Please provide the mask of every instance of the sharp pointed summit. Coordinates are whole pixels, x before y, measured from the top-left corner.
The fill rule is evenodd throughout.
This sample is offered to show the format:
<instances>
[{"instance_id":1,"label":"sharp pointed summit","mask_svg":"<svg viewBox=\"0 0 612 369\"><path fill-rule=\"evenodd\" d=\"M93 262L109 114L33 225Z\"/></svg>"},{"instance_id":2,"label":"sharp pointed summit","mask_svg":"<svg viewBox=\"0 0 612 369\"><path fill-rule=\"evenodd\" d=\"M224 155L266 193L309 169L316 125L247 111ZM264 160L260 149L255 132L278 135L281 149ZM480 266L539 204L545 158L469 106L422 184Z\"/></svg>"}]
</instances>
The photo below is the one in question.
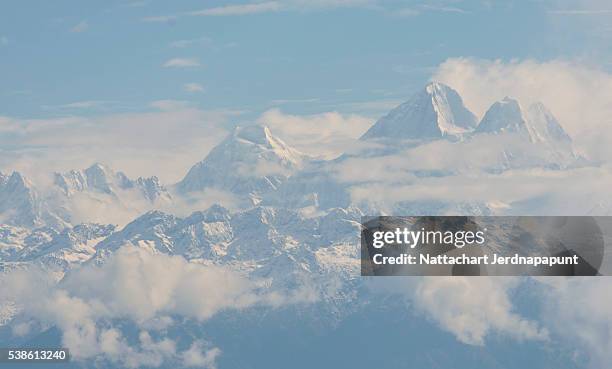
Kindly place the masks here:
<instances>
[{"instance_id":1,"label":"sharp pointed summit","mask_svg":"<svg viewBox=\"0 0 612 369\"><path fill-rule=\"evenodd\" d=\"M479 125L474 132L474 137L491 136L486 138L488 142L493 142L499 138L498 144L494 146L503 150L503 163L504 168L519 167L540 166L554 168L560 168L574 165L579 158L575 153L572 144L572 140L552 114L542 103L534 103L525 109L518 101L509 97L506 97L500 101L496 102L488 109Z\"/></svg>"},{"instance_id":2,"label":"sharp pointed summit","mask_svg":"<svg viewBox=\"0 0 612 369\"><path fill-rule=\"evenodd\" d=\"M292 148L280 139L274 136L266 126L253 125L238 128L210 152L205 159L192 167L183 180L176 185L178 192L185 193L201 191L207 188L215 188L239 194L260 194L274 189L288 177L291 173L300 168L306 159L305 155Z\"/></svg>"},{"instance_id":3,"label":"sharp pointed summit","mask_svg":"<svg viewBox=\"0 0 612 369\"><path fill-rule=\"evenodd\" d=\"M466 108L461 97L455 90L448 86L437 82L431 82L408 101L402 104L380 119L363 135L360 139L386 138L393 139L432 139L459 135L471 131L477 124L477 117Z\"/></svg>"},{"instance_id":4,"label":"sharp pointed summit","mask_svg":"<svg viewBox=\"0 0 612 369\"><path fill-rule=\"evenodd\" d=\"M521 106L517 100L507 97L502 100L494 103L485 114L481 122L473 133L490 133L494 134L509 133L515 133L524 134L532 143L545 143L570 144L572 140L549 110L540 102L533 103L526 110Z\"/></svg>"},{"instance_id":5,"label":"sharp pointed summit","mask_svg":"<svg viewBox=\"0 0 612 369\"><path fill-rule=\"evenodd\" d=\"M528 134L527 123L520 105L518 101L509 97L505 97L503 100L496 102L488 109L478 127L476 128L475 133L502 133L506 132L517 133L523 133Z\"/></svg>"}]
</instances>

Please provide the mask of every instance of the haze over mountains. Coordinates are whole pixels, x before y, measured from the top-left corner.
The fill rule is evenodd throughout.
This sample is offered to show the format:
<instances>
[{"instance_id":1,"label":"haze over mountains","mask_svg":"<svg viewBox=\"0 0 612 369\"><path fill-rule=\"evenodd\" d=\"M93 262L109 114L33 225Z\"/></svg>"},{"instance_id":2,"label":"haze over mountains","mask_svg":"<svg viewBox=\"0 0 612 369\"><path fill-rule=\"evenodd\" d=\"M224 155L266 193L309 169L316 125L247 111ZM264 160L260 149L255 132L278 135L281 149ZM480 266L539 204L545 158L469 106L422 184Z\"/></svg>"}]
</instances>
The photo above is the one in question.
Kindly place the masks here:
<instances>
[{"instance_id":1,"label":"haze over mountains","mask_svg":"<svg viewBox=\"0 0 612 369\"><path fill-rule=\"evenodd\" d=\"M260 195L273 191L292 174L299 170L304 162L308 159L305 155L290 147L280 139L274 136L266 126L248 126L246 127L238 128L208 154L206 158L192 167L183 180L176 185L177 192L185 194L200 191L210 188L224 189L234 193Z\"/></svg>"},{"instance_id":2,"label":"haze over mountains","mask_svg":"<svg viewBox=\"0 0 612 369\"><path fill-rule=\"evenodd\" d=\"M466 167L449 168L443 164L426 169L399 165L400 176L392 181L397 185L413 181L414 177L437 177L475 170L498 173L508 170L536 168L560 169L585 164L574 152L571 139L551 113L540 102L525 108L509 97L493 104L480 121L467 109L458 93L448 86L438 83L430 83L407 102L402 104L377 121L360 139L375 147L344 155L332 160L314 159L292 148L265 126L255 125L237 128L200 162L194 165L179 183L163 186L156 177L132 179L98 162L87 169L55 174L52 189L39 189L18 173L0 176L0 214L5 225L32 229L46 227L60 231L75 225L74 207L86 199L91 207L110 203L143 210L161 209L172 212L175 201L188 202L195 196L213 190L229 194L235 199L234 210L244 210L261 205L302 213L306 211L324 214L333 209L354 207L373 213L388 210L354 197L355 186L386 180L368 176L367 172L386 166L386 159L405 157L406 162L419 160L419 150L424 150L430 145L444 145L452 151L439 151L438 155L463 156L455 159L468 163ZM470 211L478 213L495 213L485 202L465 204L423 199L404 203L398 198L396 210L421 214Z\"/></svg>"},{"instance_id":3,"label":"haze over mountains","mask_svg":"<svg viewBox=\"0 0 612 369\"><path fill-rule=\"evenodd\" d=\"M479 123L474 115L465 107L459 94L449 87L439 83L431 83L407 102L401 105L379 120L361 137L361 141L378 142L380 150L376 153L366 152L349 157L372 158L400 151L404 148L418 146L441 140L456 142L457 149L474 141L486 140L489 144L480 151L497 158L485 169L499 171L517 167L552 167L561 168L575 165L578 158L572 147L571 139L549 111L539 102L525 109L515 100L507 98L492 105ZM314 166L321 176L327 176L332 170L329 166L341 164L344 157L326 162L312 159L289 146L264 126L255 125L238 128L208 154L203 161L193 166L182 181L170 186L178 196L192 194L215 188L242 197L250 197L250 205L260 201L268 194L275 193L290 177L299 178L300 171L310 172ZM172 202L172 196L156 177L132 179L101 164L97 163L86 169L54 174L54 184L64 197L70 198L77 194L103 194L120 202L121 192L131 192L135 196L153 204ZM44 199L39 198L38 191L17 173L12 176L2 175L0 194L20 201L19 206L9 206L22 209L10 217L5 216L7 223L27 226L42 225L45 217L55 217L44 213ZM54 216L69 221L69 214ZM1 213L7 213L9 202L4 202L6 208ZM293 187L305 186L299 183L292 183ZM466 157L465 161L479 159Z\"/></svg>"},{"instance_id":4,"label":"haze over mountains","mask_svg":"<svg viewBox=\"0 0 612 369\"><path fill-rule=\"evenodd\" d=\"M176 184L161 184L156 177L133 179L102 164L94 164L86 169L54 174L53 186L39 189L18 173L0 176L0 270L9 271L38 266L53 273L59 279L80 267L104 264L126 245L157 255L179 256L199 265L228 266L264 283L264 289L275 291L294 291L285 301L318 301L325 307L323 316L337 324L364 303L358 296L366 289L359 279L359 223L361 215L386 214L410 215L481 214L508 214L528 207L529 202L492 201L490 196L475 200L463 197L420 195L417 189L448 178L445 188L452 192L453 180L483 181L517 171L545 171L554 173L587 165L586 161L574 152L571 139L551 113L542 104L536 103L526 108L510 97L494 103L479 121L465 106L459 94L448 86L432 82L409 100L378 120L359 140L364 147L328 161L310 157L293 148L262 124L237 128ZM83 220L89 210L101 209L129 209L138 215L119 226ZM231 203L202 208L188 215L176 215L178 208L210 192L229 195ZM4 321L19 317L18 311L5 309ZM395 190L408 188L408 196Z\"/></svg>"}]
</instances>

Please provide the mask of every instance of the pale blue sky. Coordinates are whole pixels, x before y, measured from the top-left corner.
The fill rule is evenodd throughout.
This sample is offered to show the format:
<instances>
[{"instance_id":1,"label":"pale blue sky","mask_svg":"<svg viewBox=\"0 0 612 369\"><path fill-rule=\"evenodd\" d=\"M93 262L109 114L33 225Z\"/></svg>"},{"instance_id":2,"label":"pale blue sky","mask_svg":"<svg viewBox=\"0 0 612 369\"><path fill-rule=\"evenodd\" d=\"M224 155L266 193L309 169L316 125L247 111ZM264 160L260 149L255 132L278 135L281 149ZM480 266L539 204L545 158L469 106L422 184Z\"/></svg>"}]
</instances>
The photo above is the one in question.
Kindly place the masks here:
<instances>
[{"instance_id":1,"label":"pale blue sky","mask_svg":"<svg viewBox=\"0 0 612 369\"><path fill-rule=\"evenodd\" d=\"M275 106L296 114L336 111L376 115L386 101L403 100L430 78L435 67L448 58L461 56L488 59L578 60L610 69L610 45L605 36L611 14L605 2L494 1L283 0L262 2L236 1L126 1L83 2L79 1L4 1L0 7L0 116L25 118L108 113L149 110L152 100L184 100L202 109L227 109L245 111L254 117Z\"/></svg>"}]
</instances>

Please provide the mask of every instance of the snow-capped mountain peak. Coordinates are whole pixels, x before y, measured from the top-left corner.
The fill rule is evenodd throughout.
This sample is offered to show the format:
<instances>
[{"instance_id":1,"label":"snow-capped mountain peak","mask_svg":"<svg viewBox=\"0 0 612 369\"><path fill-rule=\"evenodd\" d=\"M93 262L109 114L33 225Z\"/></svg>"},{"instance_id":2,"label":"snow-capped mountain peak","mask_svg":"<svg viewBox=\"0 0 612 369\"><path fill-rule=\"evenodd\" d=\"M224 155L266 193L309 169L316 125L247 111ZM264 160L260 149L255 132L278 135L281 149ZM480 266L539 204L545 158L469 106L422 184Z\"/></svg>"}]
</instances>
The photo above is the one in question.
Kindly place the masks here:
<instances>
[{"instance_id":1,"label":"snow-capped mountain peak","mask_svg":"<svg viewBox=\"0 0 612 369\"><path fill-rule=\"evenodd\" d=\"M252 126L239 127L234 130L233 135L237 141L240 141L249 144L254 144L271 151L278 157L289 163L296 165L300 164L304 158L305 155L292 148L279 138L272 135L271 132L267 126L259 125L250 125Z\"/></svg>"},{"instance_id":2,"label":"snow-capped mountain peak","mask_svg":"<svg viewBox=\"0 0 612 369\"><path fill-rule=\"evenodd\" d=\"M539 166L554 168L565 167L576 164L579 158L575 153L572 146L572 140L552 114L542 103L534 103L526 109L516 100L506 96L503 100L496 102L488 109L479 125L474 132L474 138L485 138L491 145L492 150L497 151L501 150L500 155L504 168Z\"/></svg>"},{"instance_id":3,"label":"snow-capped mountain peak","mask_svg":"<svg viewBox=\"0 0 612 369\"><path fill-rule=\"evenodd\" d=\"M569 142L573 141L550 111L540 102L537 102L530 105L527 110L526 113L528 120L532 127L535 135L536 141L543 141L552 140L562 142Z\"/></svg>"},{"instance_id":4,"label":"snow-capped mountain peak","mask_svg":"<svg viewBox=\"0 0 612 369\"><path fill-rule=\"evenodd\" d=\"M28 227L38 227L46 224L52 226L61 228L65 225L64 221L48 209L47 204L44 203L30 181L28 180L18 172L14 172L9 176L0 174L0 223Z\"/></svg>"},{"instance_id":5,"label":"snow-capped mountain peak","mask_svg":"<svg viewBox=\"0 0 612 369\"><path fill-rule=\"evenodd\" d=\"M170 196L164 186L160 184L159 179L155 176L147 178L140 177L135 180L130 179L122 172L116 172L106 165L100 163L96 163L86 169L82 170L74 170L64 173L55 173L54 178L55 183L66 196L70 197L76 193L85 192L92 192L101 193L117 197L119 191L124 190L137 189L144 198L151 202L159 200L169 200Z\"/></svg>"},{"instance_id":6,"label":"snow-capped mountain peak","mask_svg":"<svg viewBox=\"0 0 612 369\"><path fill-rule=\"evenodd\" d=\"M113 193L112 185L114 181L115 174L111 169L100 163L96 163L83 170L74 170L64 173L55 173L54 176L55 184L60 187L65 194L69 196L77 192L88 190L95 190L104 193L109 194Z\"/></svg>"},{"instance_id":7,"label":"snow-capped mountain peak","mask_svg":"<svg viewBox=\"0 0 612 369\"><path fill-rule=\"evenodd\" d=\"M10 176L9 175L6 181L6 186L13 189L26 189L31 187L31 183L24 177L18 172L14 171Z\"/></svg>"},{"instance_id":8,"label":"snow-capped mountain peak","mask_svg":"<svg viewBox=\"0 0 612 369\"><path fill-rule=\"evenodd\" d=\"M302 167L303 163L309 159L306 155L292 148L280 139L274 136L267 127L258 125L239 127L216 147L211 150L204 160L193 166L181 182L177 183L177 190L181 193L185 193L201 191L207 188L215 188L239 194L261 194L274 189L294 172Z\"/></svg>"},{"instance_id":9,"label":"snow-capped mountain peak","mask_svg":"<svg viewBox=\"0 0 612 369\"><path fill-rule=\"evenodd\" d=\"M518 101L509 97L505 97L505 98L494 103L487 111L475 131L477 133L502 133L506 132L519 133L528 133L527 123L520 105Z\"/></svg>"},{"instance_id":10,"label":"snow-capped mountain peak","mask_svg":"<svg viewBox=\"0 0 612 369\"><path fill-rule=\"evenodd\" d=\"M432 82L406 102L402 104L380 119L363 135L361 139L383 138L398 139L427 139L457 136L470 131L476 126L477 122L475 115L466 108L460 95L452 88L442 83Z\"/></svg>"},{"instance_id":11,"label":"snow-capped mountain peak","mask_svg":"<svg viewBox=\"0 0 612 369\"><path fill-rule=\"evenodd\" d=\"M257 144L266 145L270 145L270 141L275 140L267 126L257 125L251 125L253 126L238 127L234 130L233 135L241 139Z\"/></svg>"},{"instance_id":12,"label":"snow-capped mountain peak","mask_svg":"<svg viewBox=\"0 0 612 369\"><path fill-rule=\"evenodd\" d=\"M488 109L478 127L476 128L475 133L492 133L496 134L505 133L518 133L527 135L532 143L549 143L554 142L571 144L571 139L550 111L540 102L533 103L525 110L518 101L507 96L503 100L496 102Z\"/></svg>"}]
</instances>

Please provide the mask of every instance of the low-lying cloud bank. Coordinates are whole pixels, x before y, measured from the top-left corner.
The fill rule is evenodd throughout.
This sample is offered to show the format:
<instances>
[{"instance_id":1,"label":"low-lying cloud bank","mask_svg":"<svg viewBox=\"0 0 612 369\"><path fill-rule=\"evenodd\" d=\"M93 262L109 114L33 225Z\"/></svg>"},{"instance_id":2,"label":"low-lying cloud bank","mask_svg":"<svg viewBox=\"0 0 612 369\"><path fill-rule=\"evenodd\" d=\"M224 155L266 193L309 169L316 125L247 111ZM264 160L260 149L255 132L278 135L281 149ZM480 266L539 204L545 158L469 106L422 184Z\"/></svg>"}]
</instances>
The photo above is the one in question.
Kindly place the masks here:
<instances>
[{"instance_id":1,"label":"low-lying cloud bank","mask_svg":"<svg viewBox=\"0 0 612 369\"><path fill-rule=\"evenodd\" d=\"M444 330L454 335L458 341L469 345L486 346L491 337L504 337L519 341L531 341L566 351L579 367L598 369L608 368L612 358L612 298L608 292L612 277L465 277L455 276L451 277L411 277L388 279L373 278L369 280L370 289L378 293L404 296L409 307ZM524 293L529 297L529 304L534 308L528 319L517 305L516 296L519 289L525 289Z\"/></svg>"},{"instance_id":2,"label":"low-lying cloud bank","mask_svg":"<svg viewBox=\"0 0 612 369\"><path fill-rule=\"evenodd\" d=\"M2 276L0 282L3 287L0 300L14 302L20 313L17 318L20 322L14 325L14 334L26 335L31 326L55 326L61 330L63 343L69 349L74 359L79 360L103 357L111 362L128 367L151 366L155 367L169 361L181 363L185 366L214 367L216 357L221 353L220 349L195 340L187 350L180 351L175 341L169 338L160 337L156 339L153 332L173 324L173 318L179 317L202 322L224 310L243 310L251 307L260 306L275 308L291 304L312 303L318 298L317 293L309 287L286 292L271 291L262 283L250 280L241 274L228 268L189 262L182 257L157 254L134 247L123 247L101 265L88 264L67 274L61 282L56 284L51 276L42 271L16 271ZM136 344L130 344L119 326L113 326L117 320L127 320L136 325L140 331Z\"/></svg>"},{"instance_id":3,"label":"low-lying cloud bank","mask_svg":"<svg viewBox=\"0 0 612 369\"><path fill-rule=\"evenodd\" d=\"M572 277L568 278L540 278L544 303L543 320L559 338L576 351L577 362L586 362L593 368L608 368L612 360L612 296L609 292L612 278L608 277Z\"/></svg>"},{"instance_id":4,"label":"low-lying cloud bank","mask_svg":"<svg viewBox=\"0 0 612 369\"><path fill-rule=\"evenodd\" d=\"M85 168L96 162L103 162L131 177L157 175L163 183L172 183L179 180L195 162L199 161L229 133L228 122L240 113L235 111L207 111L184 105L176 104L167 101L153 103L150 111L143 112L102 114L94 116L83 116L73 115L40 119L24 119L0 116L0 169L6 172L17 170L34 180L38 184L44 184L50 181L49 176L52 171L64 172L74 169Z\"/></svg>"},{"instance_id":5,"label":"low-lying cloud bank","mask_svg":"<svg viewBox=\"0 0 612 369\"><path fill-rule=\"evenodd\" d=\"M459 277L444 278L434 277L425 277L417 287L415 295L415 305L441 326L455 335L459 341L474 345L484 345L485 337L492 332L508 336L519 341L526 340L533 340L542 341L548 339L548 332L536 322L525 319L513 310L513 305L509 296L510 291L519 285L519 278L481 278Z\"/></svg>"},{"instance_id":6,"label":"low-lying cloud bank","mask_svg":"<svg viewBox=\"0 0 612 369\"><path fill-rule=\"evenodd\" d=\"M388 294L404 296L409 307L444 330L454 335L458 341L470 345L484 346L491 335L506 337L517 340L546 341L550 339L548 330L538 322L524 317L516 310L511 297L514 290L521 287L521 279L516 277L468 277L455 276L451 277L398 277L391 279L371 278L368 282L369 288L376 293Z\"/></svg>"}]
</instances>

